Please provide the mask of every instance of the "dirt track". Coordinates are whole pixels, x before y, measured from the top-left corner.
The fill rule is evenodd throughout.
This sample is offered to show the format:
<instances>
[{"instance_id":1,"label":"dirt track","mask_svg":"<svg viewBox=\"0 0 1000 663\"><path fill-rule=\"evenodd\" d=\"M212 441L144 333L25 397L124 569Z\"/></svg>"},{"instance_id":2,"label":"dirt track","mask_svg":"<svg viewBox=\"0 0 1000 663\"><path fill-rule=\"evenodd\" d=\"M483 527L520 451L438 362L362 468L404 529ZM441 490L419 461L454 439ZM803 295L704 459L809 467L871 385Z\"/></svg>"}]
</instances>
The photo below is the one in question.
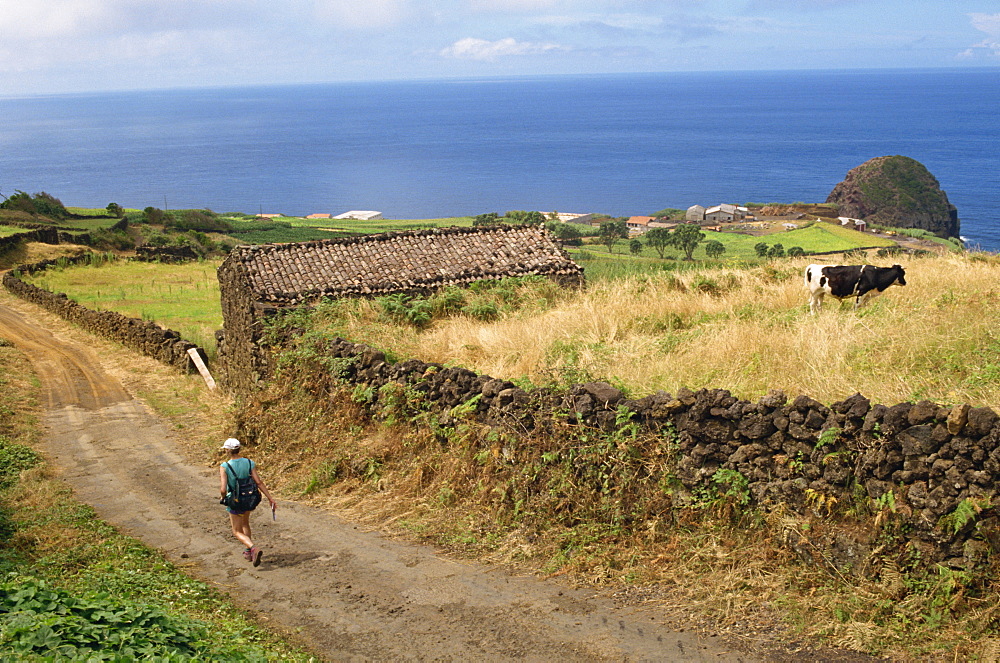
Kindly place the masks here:
<instances>
[{"instance_id":1,"label":"dirt track","mask_svg":"<svg viewBox=\"0 0 1000 663\"><path fill-rule=\"evenodd\" d=\"M676 633L659 624L657 613L635 609L621 610L591 590L573 588L437 557L433 549L396 542L362 531L324 511L283 500L275 522L264 511L254 517L255 538L266 552L259 569L244 562L216 496L217 470L188 464L169 428L104 369L98 355L86 344L42 327L30 306L0 304L0 336L13 341L32 361L47 397L46 448L49 458L82 501L93 505L102 518L157 548L201 578L221 587L241 603L301 638L324 659L343 661L393 660L482 661L521 660L548 661L747 661L755 659L689 633Z\"/></svg>"}]
</instances>

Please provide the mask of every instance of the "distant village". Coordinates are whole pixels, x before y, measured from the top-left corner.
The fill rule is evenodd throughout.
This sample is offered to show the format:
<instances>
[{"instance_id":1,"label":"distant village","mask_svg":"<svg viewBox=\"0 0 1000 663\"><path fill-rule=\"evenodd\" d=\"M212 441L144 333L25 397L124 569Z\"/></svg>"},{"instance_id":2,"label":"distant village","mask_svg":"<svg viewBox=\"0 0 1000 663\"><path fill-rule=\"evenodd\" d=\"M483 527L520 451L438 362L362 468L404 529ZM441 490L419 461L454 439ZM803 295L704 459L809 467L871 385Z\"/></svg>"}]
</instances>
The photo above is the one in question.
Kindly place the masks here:
<instances>
[{"instance_id":1,"label":"distant village","mask_svg":"<svg viewBox=\"0 0 1000 663\"><path fill-rule=\"evenodd\" d=\"M627 218L626 223L631 237L639 236L653 228L672 229L683 223L696 223L708 230L713 231L768 228L779 223L788 230L797 228L805 215L801 213L787 215L765 216L752 214L747 207L733 204L721 204L710 207L694 204L686 210L683 220L649 216L632 216ZM561 222L586 225L598 226L608 218L598 214L557 213L556 216ZM867 231L867 225L864 220L838 216L837 220L844 227L862 232Z\"/></svg>"},{"instance_id":2,"label":"distant village","mask_svg":"<svg viewBox=\"0 0 1000 663\"><path fill-rule=\"evenodd\" d=\"M697 223L708 231L765 229L779 223L787 230L798 228L805 214L800 213L785 215L766 216L752 214L748 207L734 204L721 204L710 207L694 204L686 210L683 220L641 215L627 217L626 224L631 237L637 237L654 228L672 229L683 223ZM593 213L554 213L545 216L566 223L598 227L609 219L606 215ZM353 210L336 215L329 213L315 213L307 215L305 219L356 220L378 220L384 218L381 212L366 210ZM837 221L845 227L862 232L868 230L865 220L838 216ZM279 213L260 213L256 217L272 219L285 216Z\"/></svg>"}]
</instances>

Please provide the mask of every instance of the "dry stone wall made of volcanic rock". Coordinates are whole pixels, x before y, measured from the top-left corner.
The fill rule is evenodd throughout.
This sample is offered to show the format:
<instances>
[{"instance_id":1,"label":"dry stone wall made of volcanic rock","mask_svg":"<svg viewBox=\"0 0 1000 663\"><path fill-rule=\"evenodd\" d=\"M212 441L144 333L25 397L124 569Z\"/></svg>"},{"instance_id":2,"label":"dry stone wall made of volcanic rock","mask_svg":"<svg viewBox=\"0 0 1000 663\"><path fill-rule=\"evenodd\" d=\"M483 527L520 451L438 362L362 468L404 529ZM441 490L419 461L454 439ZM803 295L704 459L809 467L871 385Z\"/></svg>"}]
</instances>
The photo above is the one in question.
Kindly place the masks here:
<instances>
[{"instance_id":1,"label":"dry stone wall made of volcanic rock","mask_svg":"<svg viewBox=\"0 0 1000 663\"><path fill-rule=\"evenodd\" d=\"M4 254L22 243L29 242L35 242L56 245L63 243L68 243L88 246L92 244L92 237L87 233L72 233L49 226L41 226L34 229L0 238L0 255Z\"/></svg>"},{"instance_id":2,"label":"dry stone wall made of volcanic rock","mask_svg":"<svg viewBox=\"0 0 1000 663\"><path fill-rule=\"evenodd\" d=\"M479 280L534 275L544 275L569 288L584 285L583 271L543 227L531 225L441 228L285 244L235 247L218 270L224 325L223 334L217 335L220 382L234 393L248 393L269 375L268 353L260 347L264 318L283 308L307 305L324 297L374 297L399 293L424 294L451 285L464 286Z\"/></svg>"},{"instance_id":3,"label":"dry stone wall made of volcanic rock","mask_svg":"<svg viewBox=\"0 0 1000 663\"><path fill-rule=\"evenodd\" d=\"M456 367L446 367L413 359L394 363L387 361L384 353L338 338L325 349L326 356L344 359L341 380L370 388L372 410L378 410L379 387L393 381L419 392L423 406L443 412L478 397L473 416L482 423L516 432L528 439L556 416L573 423L611 431L620 423L622 407L631 421L648 431L668 431L677 438L677 478L691 493L711 488L718 470L733 470L744 477L754 506L782 504L801 514L829 511L831 504L847 505L860 499L870 505L881 498L924 564L938 562L957 568L976 566L1000 550L1000 521L988 501L996 494L1000 465L1000 418L991 408L962 405L949 408L925 401L887 406L874 404L858 393L829 407L805 395L790 400L775 390L754 403L738 399L725 390L680 391L675 396L662 391L639 399L626 399L619 390L604 382L574 385L563 393L542 389L529 393L508 382ZM828 541L828 555L851 567L864 556L865 541ZM943 525L964 501L987 507L974 518Z\"/></svg>"},{"instance_id":4,"label":"dry stone wall made of volcanic rock","mask_svg":"<svg viewBox=\"0 0 1000 663\"><path fill-rule=\"evenodd\" d=\"M0 254L6 253L14 248L24 242L37 242L55 245L60 243L60 234L58 230L54 228L40 228L15 234L0 238Z\"/></svg>"},{"instance_id":5,"label":"dry stone wall made of volcanic rock","mask_svg":"<svg viewBox=\"0 0 1000 663\"><path fill-rule=\"evenodd\" d=\"M135 351L187 372L191 372L195 369L187 350L196 348L203 360L207 360L204 351L193 343L182 339L176 331L164 329L152 322L128 317L116 312L91 310L71 300L64 294L51 292L24 282L11 271L3 276L3 285L8 291L24 300L40 306L81 327L92 333L117 342ZM33 273L54 265L57 261L44 261L36 264L19 267L20 272ZM64 264L83 264L90 260L89 254L64 260Z\"/></svg>"}]
</instances>

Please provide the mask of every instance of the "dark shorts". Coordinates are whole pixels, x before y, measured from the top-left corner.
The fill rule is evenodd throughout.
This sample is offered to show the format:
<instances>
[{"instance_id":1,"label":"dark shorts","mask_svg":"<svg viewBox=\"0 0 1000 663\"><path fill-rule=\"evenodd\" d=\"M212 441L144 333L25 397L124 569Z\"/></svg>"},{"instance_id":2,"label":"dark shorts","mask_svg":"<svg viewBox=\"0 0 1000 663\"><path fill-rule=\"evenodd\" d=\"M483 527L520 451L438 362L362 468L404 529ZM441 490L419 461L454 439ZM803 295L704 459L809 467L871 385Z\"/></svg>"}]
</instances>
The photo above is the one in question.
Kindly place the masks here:
<instances>
[{"instance_id":1,"label":"dark shorts","mask_svg":"<svg viewBox=\"0 0 1000 663\"><path fill-rule=\"evenodd\" d=\"M247 513L249 513L253 511L253 509L245 511L238 511L227 508L227 512L233 515L241 515Z\"/></svg>"}]
</instances>

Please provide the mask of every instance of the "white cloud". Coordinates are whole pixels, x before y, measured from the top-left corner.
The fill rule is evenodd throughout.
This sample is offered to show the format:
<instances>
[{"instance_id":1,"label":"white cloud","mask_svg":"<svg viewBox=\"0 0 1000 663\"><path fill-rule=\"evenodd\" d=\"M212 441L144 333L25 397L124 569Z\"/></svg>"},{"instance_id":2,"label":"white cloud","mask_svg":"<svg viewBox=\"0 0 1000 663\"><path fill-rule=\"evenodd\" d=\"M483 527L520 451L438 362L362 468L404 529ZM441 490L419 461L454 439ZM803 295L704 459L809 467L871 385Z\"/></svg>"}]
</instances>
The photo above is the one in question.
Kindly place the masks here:
<instances>
[{"instance_id":1,"label":"white cloud","mask_svg":"<svg viewBox=\"0 0 1000 663\"><path fill-rule=\"evenodd\" d=\"M171 29L202 29L206 24L224 27L253 13L254 0L174 0L168 3L157 0L33 0L29 3L22 0L0 0L0 39L27 42L48 39L65 38L82 39L97 38L105 40L132 33L154 33Z\"/></svg>"},{"instance_id":2,"label":"white cloud","mask_svg":"<svg viewBox=\"0 0 1000 663\"><path fill-rule=\"evenodd\" d=\"M1000 14L971 13L969 17L974 28L989 35L983 40L956 55L960 59L972 59L979 51L985 51L994 56L1000 57Z\"/></svg>"},{"instance_id":3,"label":"white cloud","mask_svg":"<svg viewBox=\"0 0 1000 663\"><path fill-rule=\"evenodd\" d=\"M69 36L81 30L91 29L107 20L108 15L106 3L99 0L42 0L35 2L4 1L0 5L0 37L13 40L28 40L42 38L53 38Z\"/></svg>"},{"instance_id":4,"label":"white cloud","mask_svg":"<svg viewBox=\"0 0 1000 663\"><path fill-rule=\"evenodd\" d=\"M1000 14L992 14L974 13L969 15L972 20L973 27L994 37L1000 37Z\"/></svg>"},{"instance_id":5,"label":"white cloud","mask_svg":"<svg viewBox=\"0 0 1000 663\"><path fill-rule=\"evenodd\" d=\"M551 43L529 42L520 42L512 38L507 38L491 41L469 37L457 41L439 52L442 57L488 61L493 61L501 57L531 55L570 50L566 47Z\"/></svg>"},{"instance_id":6,"label":"white cloud","mask_svg":"<svg viewBox=\"0 0 1000 663\"><path fill-rule=\"evenodd\" d=\"M314 10L316 17L337 27L356 30L379 29L396 25L404 21L411 13L407 0L365 0L361 2L354 0L316 0Z\"/></svg>"},{"instance_id":7,"label":"white cloud","mask_svg":"<svg viewBox=\"0 0 1000 663\"><path fill-rule=\"evenodd\" d=\"M753 0L748 4L748 9L752 11L759 10L777 9L784 10L801 10L808 11L855 5L861 5L870 0Z\"/></svg>"}]
</instances>

